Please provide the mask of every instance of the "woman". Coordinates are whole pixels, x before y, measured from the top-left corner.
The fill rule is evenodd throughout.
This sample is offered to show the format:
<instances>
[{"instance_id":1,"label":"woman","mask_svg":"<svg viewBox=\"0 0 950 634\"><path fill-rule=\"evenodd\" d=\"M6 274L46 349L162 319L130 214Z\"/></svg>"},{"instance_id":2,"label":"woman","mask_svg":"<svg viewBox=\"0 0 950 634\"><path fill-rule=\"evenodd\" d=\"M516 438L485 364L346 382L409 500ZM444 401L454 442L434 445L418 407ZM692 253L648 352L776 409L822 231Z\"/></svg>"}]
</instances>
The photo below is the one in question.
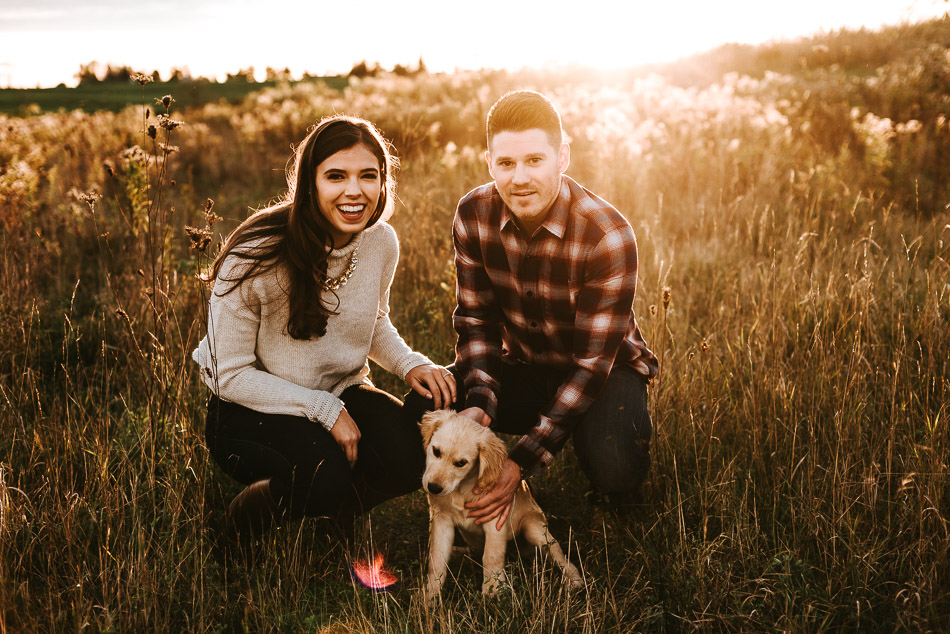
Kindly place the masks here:
<instances>
[{"instance_id":1,"label":"woman","mask_svg":"<svg viewBox=\"0 0 950 634\"><path fill-rule=\"evenodd\" d=\"M418 393L447 406L455 399L456 385L450 372L409 349L389 320L389 292L398 257L398 241L392 228L380 219L392 207L394 162L386 142L370 122L352 117L336 116L321 121L297 148L293 168L288 171L289 192L282 201L250 216L229 237L205 279L213 282L208 333L192 356L201 366L201 377L213 392L208 405L206 438L212 457L231 476L246 486L229 505L225 523L227 539L247 544L280 519L326 515L346 528L361 511L419 488L425 459L416 419L404 410L400 401L370 383L368 358L401 377Z\"/></svg>"}]
</instances>

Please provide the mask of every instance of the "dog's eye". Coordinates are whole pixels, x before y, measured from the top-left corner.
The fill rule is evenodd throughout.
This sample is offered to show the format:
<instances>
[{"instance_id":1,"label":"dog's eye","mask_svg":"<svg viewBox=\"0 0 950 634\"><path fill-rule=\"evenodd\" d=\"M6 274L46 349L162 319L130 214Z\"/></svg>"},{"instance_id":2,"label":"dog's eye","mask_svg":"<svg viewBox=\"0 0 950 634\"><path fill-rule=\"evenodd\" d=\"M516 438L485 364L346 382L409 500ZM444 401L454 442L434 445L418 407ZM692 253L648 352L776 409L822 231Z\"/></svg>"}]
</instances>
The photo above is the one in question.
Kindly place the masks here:
<instances>
[{"instance_id":1,"label":"dog's eye","mask_svg":"<svg viewBox=\"0 0 950 634\"><path fill-rule=\"evenodd\" d=\"M468 461L464 459L453 462L454 466L458 468L464 467L467 463Z\"/></svg>"},{"instance_id":2,"label":"dog's eye","mask_svg":"<svg viewBox=\"0 0 950 634\"><path fill-rule=\"evenodd\" d=\"M437 458L441 457L441 453L440 449L434 447L432 448L433 456Z\"/></svg>"}]
</instances>

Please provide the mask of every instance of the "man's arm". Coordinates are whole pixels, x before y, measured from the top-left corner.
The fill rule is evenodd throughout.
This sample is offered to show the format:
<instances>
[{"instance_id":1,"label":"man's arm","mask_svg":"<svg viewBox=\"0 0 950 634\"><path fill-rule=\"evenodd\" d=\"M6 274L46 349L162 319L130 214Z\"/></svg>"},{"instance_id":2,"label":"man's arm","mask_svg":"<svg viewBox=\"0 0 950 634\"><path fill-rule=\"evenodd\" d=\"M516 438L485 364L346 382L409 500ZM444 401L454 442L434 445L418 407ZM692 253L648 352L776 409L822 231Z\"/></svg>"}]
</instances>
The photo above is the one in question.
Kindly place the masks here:
<instances>
[{"instance_id":1,"label":"man's arm","mask_svg":"<svg viewBox=\"0 0 950 634\"><path fill-rule=\"evenodd\" d=\"M453 325L458 335L456 365L461 372L466 398L465 407L470 408L479 408L490 418L494 418L497 411L497 396L500 391L500 382L502 371L501 314L490 279L484 267L478 229L474 212L463 200L457 211L453 227L457 281L456 291L457 305L453 317Z\"/></svg>"}]
</instances>

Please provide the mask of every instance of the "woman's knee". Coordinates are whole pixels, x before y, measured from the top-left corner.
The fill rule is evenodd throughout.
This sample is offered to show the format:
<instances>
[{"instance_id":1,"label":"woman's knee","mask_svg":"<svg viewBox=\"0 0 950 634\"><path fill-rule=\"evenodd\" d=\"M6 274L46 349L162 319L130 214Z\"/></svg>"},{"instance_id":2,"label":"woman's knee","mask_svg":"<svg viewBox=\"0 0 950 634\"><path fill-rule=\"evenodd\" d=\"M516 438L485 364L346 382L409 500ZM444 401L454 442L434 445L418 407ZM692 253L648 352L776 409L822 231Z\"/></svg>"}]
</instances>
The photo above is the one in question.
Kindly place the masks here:
<instances>
[{"instance_id":1,"label":"woman's knee","mask_svg":"<svg viewBox=\"0 0 950 634\"><path fill-rule=\"evenodd\" d=\"M333 515L352 498L354 488L352 471L344 457L340 456L338 460L330 456L312 467L295 469L293 477L289 487L294 516L314 516Z\"/></svg>"}]
</instances>

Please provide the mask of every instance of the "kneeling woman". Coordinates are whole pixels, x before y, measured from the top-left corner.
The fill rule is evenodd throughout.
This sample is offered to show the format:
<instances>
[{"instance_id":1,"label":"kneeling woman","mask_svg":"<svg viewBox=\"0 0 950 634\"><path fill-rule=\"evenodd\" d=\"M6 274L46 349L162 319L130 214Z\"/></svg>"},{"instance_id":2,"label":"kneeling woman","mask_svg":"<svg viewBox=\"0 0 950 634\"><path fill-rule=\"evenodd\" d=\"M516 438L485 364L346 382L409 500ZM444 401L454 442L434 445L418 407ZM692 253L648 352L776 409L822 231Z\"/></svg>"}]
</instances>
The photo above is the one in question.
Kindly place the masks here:
<instances>
[{"instance_id":1,"label":"kneeling woman","mask_svg":"<svg viewBox=\"0 0 950 634\"><path fill-rule=\"evenodd\" d=\"M207 335L192 356L200 364L202 380L212 389L207 415L206 440L213 459L246 488L232 501L226 514L227 537L246 543L281 519L324 515L346 528L354 517L380 503L418 489L425 463L417 422L396 399L370 382L368 358L404 379L417 391L447 405L454 400L456 386L450 373L409 348L388 319L390 287L399 255L396 232L381 219L393 204L393 160L386 142L370 122L338 115L321 121L297 148L293 167L288 170L289 193L278 203L253 214L230 235L205 279L213 282Z\"/></svg>"}]
</instances>

